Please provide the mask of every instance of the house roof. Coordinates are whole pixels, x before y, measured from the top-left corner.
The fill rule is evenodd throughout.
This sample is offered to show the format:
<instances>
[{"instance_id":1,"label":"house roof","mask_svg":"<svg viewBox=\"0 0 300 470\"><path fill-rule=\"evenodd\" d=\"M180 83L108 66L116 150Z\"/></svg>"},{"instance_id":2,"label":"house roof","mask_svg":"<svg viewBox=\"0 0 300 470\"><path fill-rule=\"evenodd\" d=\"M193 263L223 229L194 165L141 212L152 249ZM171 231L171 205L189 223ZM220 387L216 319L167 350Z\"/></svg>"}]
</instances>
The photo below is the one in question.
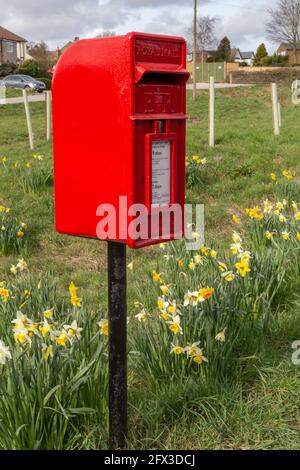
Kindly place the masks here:
<instances>
[{"instance_id":1,"label":"house roof","mask_svg":"<svg viewBox=\"0 0 300 470\"><path fill-rule=\"evenodd\" d=\"M4 28L0 26L0 39L17 42L27 42L27 40L19 36Z\"/></svg>"},{"instance_id":2,"label":"house roof","mask_svg":"<svg viewBox=\"0 0 300 470\"><path fill-rule=\"evenodd\" d=\"M233 59L237 58L237 53L241 58L241 53L239 48L232 48L231 51L230 56L231 60L235 60Z\"/></svg>"},{"instance_id":3,"label":"house roof","mask_svg":"<svg viewBox=\"0 0 300 470\"><path fill-rule=\"evenodd\" d=\"M254 55L254 52L252 51L248 51L246 52L241 52L241 55L242 59L248 60L246 59L252 59Z\"/></svg>"},{"instance_id":4,"label":"house roof","mask_svg":"<svg viewBox=\"0 0 300 470\"><path fill-rule=\"evenodd\" d=\"M279 47L278 50L282 49L285 50L292 50L294 49L293 45L292 45L288 43L282 42ZM300 50L300 41L297 45L297 49L298 47Z\"/></svg>"}]
</instances>

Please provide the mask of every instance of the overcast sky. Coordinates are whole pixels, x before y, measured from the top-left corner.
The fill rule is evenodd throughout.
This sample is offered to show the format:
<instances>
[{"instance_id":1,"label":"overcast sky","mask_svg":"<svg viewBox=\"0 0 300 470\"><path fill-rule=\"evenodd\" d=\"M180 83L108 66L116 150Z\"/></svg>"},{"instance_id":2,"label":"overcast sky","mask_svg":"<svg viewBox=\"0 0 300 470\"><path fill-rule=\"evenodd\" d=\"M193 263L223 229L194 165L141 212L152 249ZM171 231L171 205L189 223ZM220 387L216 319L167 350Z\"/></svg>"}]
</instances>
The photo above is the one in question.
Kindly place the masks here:
<instances>
[{"instance_id":1,"label":"overcast sky","mask_svg":"<svg viewBox=\"0 0 300 470\"><path fill-rule=\"evenodd\" d=\"M140 31L180 35L184 35L188 26L192 24L194 0L0 0L0 25L32 41L44 40L52 49L62 45L76 36L83 37L92 37L104 30L114 30L118 35L131 31ZM264 41L273 52L276 46L269 43L265 36L264 27L267 16L266 10L270 5L270 0L198 0L199 6L199 15L218 17L217 37L222 38L226 33L229 37L233 46L240 47L243 51L256 50L258 44Z\"/></svg>"}]
</instances>

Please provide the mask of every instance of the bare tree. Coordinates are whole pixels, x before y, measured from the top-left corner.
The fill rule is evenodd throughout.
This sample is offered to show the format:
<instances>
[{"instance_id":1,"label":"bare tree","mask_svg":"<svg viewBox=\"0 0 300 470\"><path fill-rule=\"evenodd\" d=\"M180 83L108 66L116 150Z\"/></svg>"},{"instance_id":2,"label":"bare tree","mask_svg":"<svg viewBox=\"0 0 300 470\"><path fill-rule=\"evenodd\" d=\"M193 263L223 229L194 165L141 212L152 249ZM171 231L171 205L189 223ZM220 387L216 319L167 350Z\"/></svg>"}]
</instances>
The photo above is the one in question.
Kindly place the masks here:
<instances>
[{"instance_id":1,"label":"bare tree","mask_svg":"<svg viewBox=\"0 0 300 470\"><path fill-rule=\"evenodd\" d=\"M193 34L193 99L195 102L196 98L196 63L197 43L197 0L194 0L194 15Z\"/></svg>"},{"instance_id":2,"label":"bare tree","mask_svg":"<svg viewBox=\"0 0 300 470\"><path fill-rule=\"evenodd\" d=\"M297 54L297 48L299 44L300 36L300 0L279 0L277 8L268 10L270 16L270 20L266 25L266 31L269 38L274 42L285 42L289 44L293 47L295 55L295 61Z\"/></svg>"},{"instance_id":3,"label":"bare tree","mask_svg":"<svg viewBox=\"0 0 300 470\"><path fill-rule=\"evenodd\" d=\"M215 47L217 44L217 39L215 33L218 18L206 16L198 19L197 24L197 51L204 53L207 49ZM190 50L192 49L191 45L193 36L193 28L189 28L187 32L188 45Z\"/></svg>"}]
</instances>

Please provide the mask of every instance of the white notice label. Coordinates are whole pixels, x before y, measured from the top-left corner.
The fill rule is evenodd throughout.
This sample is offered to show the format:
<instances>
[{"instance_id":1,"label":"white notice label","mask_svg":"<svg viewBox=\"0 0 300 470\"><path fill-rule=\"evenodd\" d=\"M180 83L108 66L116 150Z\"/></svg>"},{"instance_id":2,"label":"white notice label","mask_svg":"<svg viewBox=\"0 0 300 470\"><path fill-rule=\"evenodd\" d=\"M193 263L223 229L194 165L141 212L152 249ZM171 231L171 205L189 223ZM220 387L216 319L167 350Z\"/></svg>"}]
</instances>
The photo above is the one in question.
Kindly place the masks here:
<instances>
[{"instance_id":1,"label":"white notice label","mask_svg":"<svg viewBox=\"0 0 300 470\"><path fill-rule=\"evenodd\" d=\"M171 145L170 141L153 141L152 144L152 205L170 204L170 165Z\"/></svg>"}]
</instances>

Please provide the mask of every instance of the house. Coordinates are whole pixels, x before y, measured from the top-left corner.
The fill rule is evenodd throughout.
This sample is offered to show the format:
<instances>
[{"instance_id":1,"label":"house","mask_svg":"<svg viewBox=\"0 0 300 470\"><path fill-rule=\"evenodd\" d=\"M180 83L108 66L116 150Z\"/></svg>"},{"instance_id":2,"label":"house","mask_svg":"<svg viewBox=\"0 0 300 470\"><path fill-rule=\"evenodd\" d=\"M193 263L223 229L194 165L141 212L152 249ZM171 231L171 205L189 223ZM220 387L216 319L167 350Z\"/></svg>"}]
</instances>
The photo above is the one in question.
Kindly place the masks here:
<instances>
[{"instance_id":1,"label":"house","mask_svg":"<svg viewBox=\"0 0 300 470\"><path fill-rule=\"evenodd\" d=\"M27 40L8 30L0 26L0 65L6 62L14 63L15 64L22 63L27 57L27 50L26 46Z\"/></svg>"},{"instance_id":2,"label":"house","mask_svg":"<svg viewBox=\"0 0 300 470\"><path fill-rule=\"evenodd\" d=\"M283 42L283 44L282 42L277 50L277 54L284 57L288 57L288 63L291 65L298 63L300 63L300 41L297 45L297 47L296 52L292 44L287 43Z\"/></svg>"},{"instance_id":3,"label":"house","mask_svg":"<svg viewBox=\"0 0 300 470\"><path fill-rule=\"evenodd\" d=\"M255 54L253 51L242 52L239 48L233 48L231 51L231 59L233 62L240 63L240 64L245 63L249 66L252 66L254 62Z\"/></svg>"},{"instance_id":4,"label":"house","mask_svg":"<svg viewBox=\"0 0 300 470\"><path fill-rule=\"evenodd\" d=\"M218 51L214 50L204 50L202 51L197 51L196 54L196 63L208 62L207 61L208 59L212 59L217 57ZM193 56L194 56L193 52L187 54L187 61L189 62L193 62Z\"/></svg>"}]
</instances>

